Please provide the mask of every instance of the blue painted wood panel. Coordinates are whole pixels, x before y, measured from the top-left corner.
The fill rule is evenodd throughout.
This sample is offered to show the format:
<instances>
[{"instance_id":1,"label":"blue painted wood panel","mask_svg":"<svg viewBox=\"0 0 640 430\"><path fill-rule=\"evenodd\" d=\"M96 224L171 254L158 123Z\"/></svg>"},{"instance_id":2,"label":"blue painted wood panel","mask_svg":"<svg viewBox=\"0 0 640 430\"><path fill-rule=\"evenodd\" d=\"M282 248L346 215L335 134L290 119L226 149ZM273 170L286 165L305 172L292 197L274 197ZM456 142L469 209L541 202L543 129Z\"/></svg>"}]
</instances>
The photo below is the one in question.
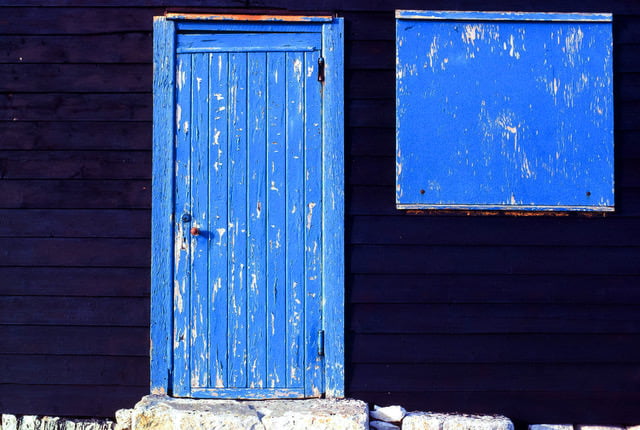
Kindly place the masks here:
<instances>
[{"instance_id":1,"label":"blue painted wood panel","mask_svg":"<svg viewBox=\"0 0 640 430\"><path fill-rule=\"evenodd\" d=\"M178 40L177 53L194 52L235 52L295 51L299 50L310 51L316 50L320 44L320 33L275 33L271 34L262 32L242 33L233 32L229 33L216 33L210 34L204 33L188 34L181 34Z\"/></svg>"},{"instance_id":2,"label":"blue painted wood panel","mask_svg":"<svg viewBox=\"0 0 640 430\"><path fill-rule=\"evenodd\" d=\"M399 12L397 22L397 57L396 80L397 108L396 200L398 208L459 208L541 210L614 210L613 141L612 41L610 15L548 15L554 21L545 21L545 14Z\"/></svg>"},{"instance_id":3,"label":"blue painted wood panel","mask_svg":"<svg viewBox=\"0 0 640 430\"><path fill-rule=\"evenodd\" d=\"M337 263L343 265L342 257L329 264L324 260L323 225L328 225L324 210L325 186L335 195L340 178L327 179L323 171L325 145L323 114L327 108L323 90L343 85L341 71L337 70L331 86L318 78L318 63L323 51L323 24L317 23L315 32L287 33L265 33L263 47L248 46L243 34L228 33L223 48L180 49L189 41L216 38L218 34L178 34L176 39L175 118L175 149L173 333L173 394L179 396L249 398L275 398L317 397L326 392L324 380L325 366L324 346L320 343L326 327L342 327L342 303L333 302L335 297L343 297L341 278L329 288L341 290L327 294L322 272ZM324 315L325 297L330 297L340 322L326 322ZM334 197L330 201L335 213L341 215L342 200ZM332 373L343 367L342 357L335 353ZM343 393L342 377L333 379L339 385L331 393ZM342 219L330 220L342 236ZM250 23L251 37L258 36L255 23ZM335 141L332 149L342 152L342 142ZM342 50L341 42L331 50ZM334 173L342 175L341 165ZM342 335L332 341L342 342Z\"/></svg>"}]
</instances>

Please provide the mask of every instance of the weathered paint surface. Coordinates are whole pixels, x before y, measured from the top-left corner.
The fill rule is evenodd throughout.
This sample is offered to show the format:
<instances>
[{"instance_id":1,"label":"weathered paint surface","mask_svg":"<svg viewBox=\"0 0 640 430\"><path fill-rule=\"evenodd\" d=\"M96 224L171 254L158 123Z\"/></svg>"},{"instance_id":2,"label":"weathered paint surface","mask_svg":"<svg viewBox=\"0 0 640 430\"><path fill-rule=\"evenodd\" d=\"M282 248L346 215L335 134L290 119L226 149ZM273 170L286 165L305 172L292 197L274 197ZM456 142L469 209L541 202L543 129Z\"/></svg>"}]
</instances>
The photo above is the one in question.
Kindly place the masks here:
<instances>
[{"instance_id":1,"label":"weathered paint surface","mask_svg":"<svg viewBox=\"0 0 640 430\"><path fill-rule=\"evenodd\" d=\"M326 40L323 31L335 24L316 24L316 32L286 35L268 33L278 29L278 24L265 24L259 47L246 42L246 36L259 35L253 22L249 34L224 33L224 42L209 49L207 44L191 50L193 40L208 40L221 34L177 34L175 62L175 118L171 121L175 135L175 184L173 264L173 359L172 392L178 396L247 398L274 398L318 397L327 391L324 379L328 361L322 353L318 339L322 330L335 332L343 329L342 304L333 300L343 296L343 256L327 263L323 227L332 226L329 236L343 235L342 188L342 168L333 161L326 163L336 177L327 178L323 166L326 148L341 152L332 159L342 160L342 133L330 133L329 140L322 136L327 126L342 129L341 116L329 115L327 103L338 103L338 98L327 99L324 92L342 88L341 60L331 84L318 81L318 62ZM343 376L332 378L331 393L343 393ZM342 370L343 358L334 353L330 367ZM341 291L325 293L324 272L330 271L331 289ZM341 39L333 41L330 57L342 51ZM331 317L339 317L339 321L326 321L323 307L331 304ZM334 209L325 211L327 200ZM333 251L342 255L342 248Z\"/></svg>"},{"instance_id":2,"label":"weathered paint surface","mask_svg":"<svg viewBox=\"0 0 640 430\"><path fill-rule=\"evenodd\" d=\"M467 21L505 20L514 21L559 21L563 22L580 21L594 21L611 22L613 15L606 13L564 13L542 12L500 12L446 11L396 10L396 18L422 20L444 20Z\"/></svg>"},{"instance_id":3,"label":"weathered paint surface","mask_svg":"<svg viewBox=\"0 0 640 430\"><path fill-rule=\"evenodd\" d=\"M610 15L455 12L446 13L405 11L397 14L397 128L396 203L400 209L441 208L498 210L614 210L613 148L612 43Z\"/></svg>"},{"instance_id":4,"label":"weathered paint surface","mask_svg":"<svg viewBox=\"0 0 640 430\"><path fill-rule=\"evenodd\" d=\"M185 20L225 21L268 22L332 22L334 18L332 16L324 15L309 16L301 15L270 15L248 14L192 14L166 13L166 19Z\"/></svg>"},{"instance_id":5,"label":"weathered paint surface","mask_svg":"<svg viewBox=\"0 0 640 430\"><path fill-rule=\"evenodd\" d=\"M151 325L151 376L150 381L152 393L166 394L169 384L172 350L171 332L172 318L172 274L171 270L173 250L172 246L173 238L172 222L173 212L173 185L172 146L165 143L173 141L174 91L173 92L175 36L173 23L159 18L154 20L154 61L155 65L154 82L154 114L153 143L154 158L153 167L153 221L151 275L152 288L151 307L152 320Z\"/></svg>"}]
</instances>

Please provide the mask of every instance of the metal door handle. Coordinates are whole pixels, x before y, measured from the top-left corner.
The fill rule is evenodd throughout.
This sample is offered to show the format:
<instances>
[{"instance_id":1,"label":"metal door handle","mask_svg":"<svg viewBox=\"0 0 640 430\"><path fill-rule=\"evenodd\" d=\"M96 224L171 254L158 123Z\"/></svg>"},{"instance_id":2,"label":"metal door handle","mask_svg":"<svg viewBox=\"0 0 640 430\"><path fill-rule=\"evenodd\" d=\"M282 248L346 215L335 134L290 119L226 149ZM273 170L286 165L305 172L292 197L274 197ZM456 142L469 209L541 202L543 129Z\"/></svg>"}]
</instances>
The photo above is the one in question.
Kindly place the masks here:
<instances>
[{"instance_id":1,"label":"metal door handle","mask_svg":"<svg viewBox=\"0 0 640 430\"><path fill-rule=\"evenodd\" d=\"M200 229L196 227L192 227L190 230L190 234L194 236L197 236L201 234Z\"/></svg>"}]
</instances>

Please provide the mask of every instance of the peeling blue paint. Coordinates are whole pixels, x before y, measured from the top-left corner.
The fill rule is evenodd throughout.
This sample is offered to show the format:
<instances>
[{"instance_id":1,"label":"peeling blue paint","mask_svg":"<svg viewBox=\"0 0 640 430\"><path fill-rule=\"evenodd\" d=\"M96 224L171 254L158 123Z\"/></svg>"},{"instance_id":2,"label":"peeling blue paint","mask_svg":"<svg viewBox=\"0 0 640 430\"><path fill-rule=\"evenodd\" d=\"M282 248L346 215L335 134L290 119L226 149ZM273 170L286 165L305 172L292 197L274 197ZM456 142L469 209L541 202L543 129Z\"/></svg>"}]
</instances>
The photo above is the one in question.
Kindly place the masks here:
<instances>
[{"instance_id":1,"label":"peeling blue paint","mask_svg":"<svg viewBox=\"0 0 640 430\"><path fill-rule=\"evenodd\" d=\"M173 88L155 87L172 98L157 108L158 118L174 116L159 129L155 157L169 157L175 179L172 208L161 202L153 225L166 223L168 211L174 215L171 255L165 255L163 249L154 249L154 255L164 255L171 263L163 269L163 282L155 282L153 295L172 304L173 320L153 321L152 331L160 338L170 339L170 353L163 365L169 366L171 376L153 382L177 396L245 398L342 396L344 391L343 360L343 186L342 81L342 20L312 20L316 32L310 32L309 19L300 25L305 31L298 33L277 32L280 25L290 30L292 23L279 24L267 19L262 23L246 22L249 32L237 33L242 24L234 20L233 31L217 33L217 20L198 24L200 34L176 32L175 47L175 73L169 75ZM332 333L330 354L319 354L318 332ZM321 55L327 57L327 81L319 82L317 66ZM157 177L158 184L172 184L170 177ZM169 331L174 330L170 338L158 331ZM170 27L177 21L164 20Z\"/></svg>"},{"instance_id":2,"label":"peeling blue paint","mask_svg":"<svg viewBox=\"0 0 640 430\"><path fill-rule=\"evenodd\" d=\"M614 204L613 145L612 41L610 15L458 12L435 12L399 11L397 15L397 107L396 202L399 209L432 208L534 210L587 210L612 211Z\"/></svg>"}]
</instances>

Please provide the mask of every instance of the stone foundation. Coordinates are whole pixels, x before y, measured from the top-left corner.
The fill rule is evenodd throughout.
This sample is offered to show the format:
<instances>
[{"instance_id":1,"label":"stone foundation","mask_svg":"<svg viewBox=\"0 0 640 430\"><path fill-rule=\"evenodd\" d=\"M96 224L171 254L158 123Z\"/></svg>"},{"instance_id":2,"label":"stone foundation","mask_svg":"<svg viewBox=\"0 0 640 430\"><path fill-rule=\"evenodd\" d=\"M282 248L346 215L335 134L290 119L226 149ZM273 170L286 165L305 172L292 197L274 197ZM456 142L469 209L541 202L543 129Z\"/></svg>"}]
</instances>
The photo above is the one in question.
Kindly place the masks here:
<instances>
[{"instance_id":1,"label":"stone foundation","mask_svg":"<svg viewBox=\"0 0 640 430\"><path fill-rule=\"evenodd\" d=\"M314 399L300 400L280 400L246 401L202 399L181 399L151 395L143 398L131 411L130 430L170 430L179 429L208 430L327 430L368 430L368 409L365 402L354 400ZM126 429L118 423L119 430Z\"/></svg>"},{"instance_id":2,"label":"stone foundation","mask_svg":"<svg viewBox=\"0 0 640 430\"><path fill-rule=\"evenodd\" d=\"M371 421L366 403L356 400L311 399L303 400L276 400L254 401L180 399L153 395L144 397L133 409L124 409L116 412L116 422L108 419L77 419L29 415L17 416L3 413L0 430L201 430L366 430L370 429L385 430L399 429L404 430L513 430L513 425L508 418L501 416L485 416L423 412L407 412L398 406L384 408L376 407L371 413ZM537 424L529 426L529 430L640 430L640 426L598 426L563 424Z\"/></svg>"},{"instance_id":3,"label":"stone foundation","mask_svg":"<svg viewBox=\"0 0 640 430\"><path fill-rule=\"evenodd\" d=\"M112 420L84 419L73 419L45 416L35 416L31 415L17 416L3 413L1 430L114 430L115 424Z\"/></svg>"}]
</instances>

